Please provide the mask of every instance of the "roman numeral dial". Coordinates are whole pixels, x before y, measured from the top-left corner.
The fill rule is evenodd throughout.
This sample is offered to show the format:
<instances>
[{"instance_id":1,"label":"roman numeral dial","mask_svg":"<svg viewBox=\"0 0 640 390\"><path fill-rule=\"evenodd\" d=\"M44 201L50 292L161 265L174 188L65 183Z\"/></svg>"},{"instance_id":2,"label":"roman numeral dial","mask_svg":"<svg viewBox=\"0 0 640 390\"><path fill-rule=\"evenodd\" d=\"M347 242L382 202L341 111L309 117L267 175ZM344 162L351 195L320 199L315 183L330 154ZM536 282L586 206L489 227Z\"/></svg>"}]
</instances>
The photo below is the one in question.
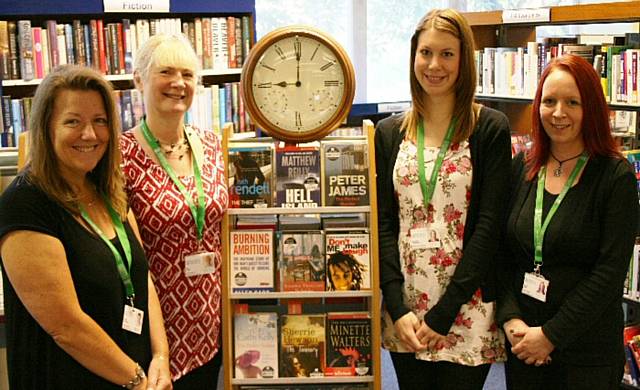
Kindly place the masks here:
<instances>
[{"instance_id":1,"label":"roman numeral dial","mask_svg":"<svg viewBox=\"0 0 640 390\"><path fill-rule=\"evenodd\" d=\"M297 26L292 26L276 30L264 36L256 45L251 52L243 70L242 87L245 99L245 106L255 123L269 134L281 139L297 142L319 138L340 124L348 112L352 101L355 87L353 68L348 57L339 44L325 34L312 28Z\"/></svg>"}]
</instances>

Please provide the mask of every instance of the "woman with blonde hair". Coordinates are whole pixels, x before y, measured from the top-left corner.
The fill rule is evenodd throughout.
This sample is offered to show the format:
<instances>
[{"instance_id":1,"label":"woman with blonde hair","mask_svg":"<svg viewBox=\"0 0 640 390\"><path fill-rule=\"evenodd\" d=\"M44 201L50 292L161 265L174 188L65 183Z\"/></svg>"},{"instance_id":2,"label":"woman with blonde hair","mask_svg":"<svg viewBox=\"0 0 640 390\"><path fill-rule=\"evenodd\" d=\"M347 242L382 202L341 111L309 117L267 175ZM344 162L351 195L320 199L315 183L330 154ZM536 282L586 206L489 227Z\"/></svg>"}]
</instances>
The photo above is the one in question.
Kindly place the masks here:
<instances>
[{"instance_id":1,"label":"woman with blonde hair","mask_svg":"<svg viewBox=\"0 0 640 390\"><path fill-rule=\"evenodd\" d=\"M138 49L135 60L134 79L137 88L142 92L146 114L140 124L122 135L121 142L126 189L131 206L139 224L144 247L157 287L166 324L170 350L171 371L175 389L215 389L222 356L220 338L221 316L220 300L221 296L221 220L228 203L227 187L220 139L212 132L184 125L184 117L193 100L200 66L198 59L188 40L182 35L160 35L152 37Z\"/></svg>"},{"instance_id":2,"label":"woman with blonde hair","mask_svg":"<svg viewBox=\"0 0 640 390\"><path fill-rule=\"evenodd\" d=\"M494 289L490 272L499 241L507 198L510 157L510 129L506 117L501 113L474 103L476 79L473 36L469 25L460 13L451 9L431 10L419 23L411 39L410 76L412 106L406 113L385 119L378 123L375 137L378 199L380 275L384 301L383 346L390 351L400 386L404 389L482 389L491 363L505 360L504 339L494 321Z\"/></svg>"},{"instance_id":3,"label":"woman with blonde hair","mask_svg":"<svg viewBox=\"0 0 640 390\"><path fill-rule=\"evenodd\" d=\"M148 389L171 389L168 361L168 349L159 302L139 239L134 218L128 210L119 163L118 136L121 131L110 85L100 74L90 68L68 65L54 69L38 86L33 102L30 126L30 144L29 163L0 197L0 249L5 295L9 384L14 389Z\"/></svg>"}]
</instances>

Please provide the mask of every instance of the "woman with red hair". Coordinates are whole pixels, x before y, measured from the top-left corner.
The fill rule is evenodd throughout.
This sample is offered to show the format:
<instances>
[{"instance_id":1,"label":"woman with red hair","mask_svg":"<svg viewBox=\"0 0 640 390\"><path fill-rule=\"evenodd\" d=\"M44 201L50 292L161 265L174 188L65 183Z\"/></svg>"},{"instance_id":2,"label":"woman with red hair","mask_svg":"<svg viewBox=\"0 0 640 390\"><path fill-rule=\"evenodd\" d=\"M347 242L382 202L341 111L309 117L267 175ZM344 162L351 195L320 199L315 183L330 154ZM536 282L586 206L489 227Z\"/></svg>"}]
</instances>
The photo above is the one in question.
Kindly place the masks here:
<instances>
[{"instance_id":1,"label":"woman with red hair","mask_svg":"<svg viewBox=\"0 0 640 390\"><path fill-rule=\"evenodd\" d=\"M638 226L638 199L634 171L618 150L611 135L608 109L598 75L590 64L580 57L568 55L554 59L543 72L533 105L533 149L526 155L518 155L514 162L511 210L508 218L503 256L505 269L498 301L497 321L502 325L510 345L506 370L508 389L573 388L610 389L618 387L623 373L624 357L622 337L623 326L622 289Z\"/></svg>"}]
</instances>

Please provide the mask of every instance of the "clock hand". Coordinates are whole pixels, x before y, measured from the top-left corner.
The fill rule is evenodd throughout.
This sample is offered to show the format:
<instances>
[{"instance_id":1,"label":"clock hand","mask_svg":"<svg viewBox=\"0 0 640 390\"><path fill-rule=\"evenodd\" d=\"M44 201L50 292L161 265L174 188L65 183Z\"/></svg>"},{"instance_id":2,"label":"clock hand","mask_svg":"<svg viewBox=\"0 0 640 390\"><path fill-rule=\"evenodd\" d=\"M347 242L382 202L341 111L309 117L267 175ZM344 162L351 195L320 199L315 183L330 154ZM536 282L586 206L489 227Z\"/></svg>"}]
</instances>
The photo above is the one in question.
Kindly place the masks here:
<instances>
[{"instance_id":1,"label":"clock hand","mask_svg":"<svg viewBox=\"0 0 640 390\"><path fill-rule=\"evenodd\" d=\"M302 86L301 85L300 78L300 70L301 50L301 42L296 39L296 42L294 43L295 49L296 60L297 62L296 67L297 65L296 72L296 76L297 76L295 85L298 87Z\"/></svg>"},{"instance_id":2,"label":"clock hand","mask_svg":"<svg viewBox=\"0 0 640 390\"><path fill-rule=\"evenodd\" d=\"M284 81L281 81L281 82L273 84L274 85L282 87L286 87L288 85L297 85L297 83L288 83Z\"/></svg>"}]
</instances>

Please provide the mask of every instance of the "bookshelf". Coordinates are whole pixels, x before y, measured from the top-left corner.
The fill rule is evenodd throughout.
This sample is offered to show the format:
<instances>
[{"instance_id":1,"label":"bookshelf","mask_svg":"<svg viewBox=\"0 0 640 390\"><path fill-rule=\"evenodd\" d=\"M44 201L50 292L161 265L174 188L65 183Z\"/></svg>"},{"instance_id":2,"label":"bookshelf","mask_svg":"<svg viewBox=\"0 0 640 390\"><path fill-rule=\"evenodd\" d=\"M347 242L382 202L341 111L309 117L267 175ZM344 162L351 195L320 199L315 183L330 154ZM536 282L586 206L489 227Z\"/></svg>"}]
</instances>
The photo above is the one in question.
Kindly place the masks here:
<instances>
[{"instance_id":1,"label":"bookshelf","mask_svg":"<svg viewBox=\"0 0 640 390\"><path fill-rule=\"evenodd\" d=\"M372 121L363 121L363 132L367 141L368 167L368 183L369 205L353 207L321 207L310 209L272 207L264 208L229 208L223 219L222 266L222 304L224 308L222 321L224 389L239 389L243 386L300 385L339 385L349 389L351 385L365 386L369 389L381 390L380 321L380 295L379 291L376 192L375 170L374 127ZM233 227L233 217L244 215L280 215L305 213L322 214L349 213L364 213L368 216L369 250L370 255L369 268L370 289L354 291L282 291L250 293L232 293L231 252L230 233ZM234 377L234 315L237 305L256 302L257 306L267 300L271 306L286 306L288 300L293 300L320 302L321 307L330 302L359 300L363 301L371 320L371 366L373 371L372 375L356 376L331 376L296 378L288 377L247 379ZM223 144L225 164L229 168L229 145L241 145L244 140L230 139L229 132L223 131ZM359 137L328 137L324 140L336 138L342 140L354 139ZM270 138L261 138L259 142L274 143ZM274 263L277 264L277 251L273 249ZM280 343L278 342L278 354L280 354ZM280 332L280 318L277 332ZM274 243L278 242L274 235ZM362 228L352 228L357 231ZM255 142L256 138L248 141Z\"/></svg>"},{"instance_id":2,"label":"bookshelf","mask_svg":"<svg viewBox=\"0 0 640 390\"><path fill-rule=\"evenodd\" d=\"M503 11L471 12L463 13L472 28L477 49L483 49L489 47L516 47L527 48L527 42L536 42L536 27L548 25L565 25L628 22L640 22L640 1L629 1L598 4L583 4L579 5L546 7L549 11L549 20L542 22L503 23ZM490 94L478 93L477 100L492 106L504 112L509 118L513 129L521 133L526 133L530 132L531 105L532 97L524 96L513 96L501 94ZM616 110L640 111L640 103L627 104L623 103L614 103L609 106Z\"/></svg>"},{"instance_id":3,"label":"bookshelf","mask_svg":"<svg viewBox=\"0 0 640 390\"><path fill-rule=\"evenodd\" d=\"M2 81L3 117L11 118L0 125L0 133L5 132L0 147L16 147L17 135L11 141L7 140L8 127L16 134L26 127L29 99L49 69L58 63L85 63L100 70L113 84L121 110L123 129L131 128L140 118L141 99L136 96L131 69L137 47L155 32L184 32L192 42L201 61L201 87L196 92L189 123L219 131L222 125L233 118L237 128L250 129L248 122L239 120L240 112L239 81L244 60L255 39L255 0L217 0L206 2L191 0L170 2L170 12L104 12L103 1L91 0L84 1L76 0L66 1L52 9L32 0L27 0L14 5L5 2L0 5L0 51L0 58L9 58L9 66L0 68L0 73L7 73ZM22 46L19 27L22 20L29 21L33 58L33 74L22 69L21 64L28 63L19 49L17 63L11 51L11 25L16 24L16 46ZM204 112L221 106L219 116ZM15 118L23 118L21 124L14 123ZM18 68L20 75L11 70Z\"/></svg>"}]
</instances>

